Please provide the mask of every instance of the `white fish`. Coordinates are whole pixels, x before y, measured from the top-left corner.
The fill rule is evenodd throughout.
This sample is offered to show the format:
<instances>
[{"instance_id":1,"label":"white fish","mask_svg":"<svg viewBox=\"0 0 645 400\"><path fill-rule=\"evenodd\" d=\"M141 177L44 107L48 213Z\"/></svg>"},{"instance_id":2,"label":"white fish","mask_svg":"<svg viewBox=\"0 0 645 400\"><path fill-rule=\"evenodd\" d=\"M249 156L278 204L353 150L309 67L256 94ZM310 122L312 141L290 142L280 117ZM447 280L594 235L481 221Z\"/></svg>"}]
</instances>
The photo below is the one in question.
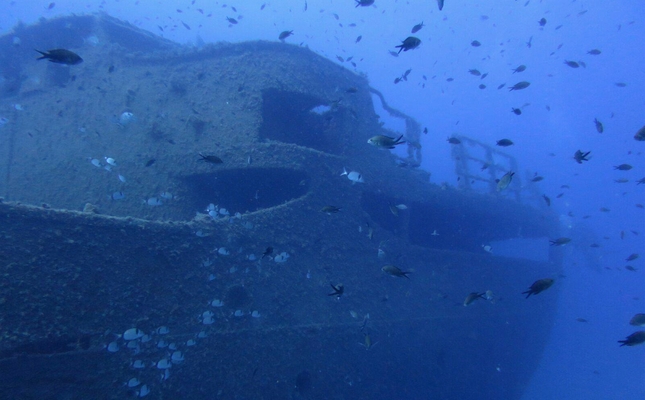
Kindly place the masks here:
<instances>
[{"instance_id":1,"label":"white fish","mask_svg":"<svg viewBox=\"0 0 645 400\"><path fill-rule=\"evenodd\" d=\"M208 317L212 318L214 315L215 314L211 311L209 310L202 312L202 318L208 318Z\"/></svg>"},{"instance_id":2,"label":"white fish","mask_svg":"<svg viewBox=\"0 0 645 400\"><path fill-rule=\"evenodd\" d=\"M114 342L109 343L107 347L107 351L113 353L118 351L119 349L119 347L116 341L112 341Z\"/></svg>"},{"instance_id":3,"label":"white fish","mask_svg":"<svg viewBox=\"0 0 645 400\"><path fill-rule=\"evenodd\" d=\"M127 348L137 350L139 349L139 345L138 340L132 340L127 343Z\"/></svg>"},{"instance_id":4,"label":"white fish","mask_svg":"<svg viewBox=\"0 0 645 400\"><path fill-rule=\"evenodd\" d=\"M197 338L206 338L208 336L206 332L205 331L201 331L197 334Z\"/></svg>"},{"instance_id":5,"label":"white fish","mask_svg":"<svg viewBox=\"0 0 645 400\"><path fill-rule=\"evenodd\" d=\"M240 212L236 212L234 215L235 218L240 219L241 219L242 216Z\"/></svg>"},{"instance_id":6,"label":"white fish","mask_svg":"<svg viewBox=\"0 0 645 400\"><path fill-rule=\"evenodd\" d=\"M231 274L236 272L237 271L237 267L232 267L229 269L229 273L231 273Z\"/></svg>"},{"instance_id":7,"label":"white fish","mask_svg":"<svg viewBox=\"0 0 645 400\"><path fill-rule=\"evenodd\" d=\"M180 363L184 361L184 356L182 352L180 351L174 351L172 354L171 359L173 363Z\"/></svg>"},{"instance_id":8,"label":"white fish","mask_svg":"<svg viewBox=\"0 0 645 400\"><path fill-rule=\"evenodd\" d=\"M278 263L283 263L287 261L287 260L290 256L288 253L284 252L282 252L274 257L273 261L277 262Z\"/></svg>"},{"instance_id":9,"label":"white fish","mask_svg":"<svg viewBox=\"0 0 645 400\"><path fill-rule=\"evenodd\" d=\"M345 168L344 168L342 174L341 172L341 176L347 176L349 180L353 182L354 183L364 183L363 177L362 176L359 172L355 171L347 172Z\"/></svg>"},{"instance_id":10,"label":"white fish","mask_svg":"<svg viewBox=\"0 0 645 400\"><path fill-rule=\"evenodd\" d=\"M202 318L202 323L205 325L209 325L214 323L214 319L212 317Z\"/></svg>"},{"instance_id":11,"label":"white fish","mask_svg":"<svg viewBox=\"0 0 645 400\"><path fill-rule=\"evenodd\" d=\"M15 110L20 111L24 111L24 109L22 105L18 104L14 104L13 106Z\"/></svg>"},{"instance_id":12,"label":"white fish","mask_svg":"<svg viewBox=\"0 0 645 400\"><path fill-rule=\"evenodd\" d=\"M358 314L354 311L350 310L349 312L351 317L353 318L357 318L358 316Z\"/></svg>"},{"instance_id":13,"label":"white fish","mask_svg":"<svg viewBox=\"0 0 645 400\"><path fill-rule=\"evenodd\" d=\"M165 369L163 373L162 375L161 373L160 379L162 382L168 380L168 379L170 376L170 371L169 369Z\"/></svg>"},{"instance_id":14,"label":"white fish","mask_svg":"<svg viewBox=\"0 0 645 400\"><path fill-rule=\"evenodd\" d=\"M210 203L205 210L206 212L215 211L217 210L217 207L212 203Z\"/></svg>"},{"instance_id":15,"label":"white fish","mask_svg":"<svg viewBox=\"0 0 645 400\"><path fill-rule=\"evenodd\" d=\"M218 254L226 256L231 254L230 253L225 247L222 247L217 250Z\"/></svg>"},{"instance_id":16,"label":"white fish","mask_svg":"<svg viewBox=\"0 0 645 400\"><path fill-rule=\"evenodd\" d=\"M111 172L112 170L112 166L110 165L106 165L103 167L106 171Z\"/></svg>"},{"instance_id":17,"label":"white fish","mask_svg":"<svg viewBox=\"0 0 645 400\"><path fill-rule=\"evenodd\" d=\"M160 197L163 199L167 200L171 200L173 199L173 195L169 192L165 191L165 192L160 193Z\"/></svg>"},{"instance_id":18,"label":"white fish","mask_svg":"<svg viewBox=\"0 0 645 400\"><path fill-rule=\"evenodd\" d=\"M250 255L247 255L246 259L249 261L254 261L258 258L253 254L248 254Z\"/></svg>"},{"instance_id":19,"label":"white fish","mask_svg":"<svg viewBox=\"0 0 645 400\"><path fill-rule=\"evenodd\" d=\"M260 318L261 314L256 310L254 310L251 314L252 317L255 318Z\"/></svg>"},{"instance_id":20,"label":"white fish","mask_svg":"<svg viewBox=\"0 0 645 400\"><path fill-rule=\"evenodd\" d=\"M147 334L145 334L145 335L141 337L141 343L146 343L152 340L152 336Z\"/></svg>"},{"instance_id":21,"label":"white fish","mask_svg":"<svg viewBox=\"0 0 645 400\"><path fill-rule=\"evenodd\" d=\"M159 369L167 369L172 367L172 364L167 358L163 358L156 363L156 367Z\"/></svg>"},{"instance_id":22,"label":"white fish","mask_svg":"<svg viewBox=\"0 0 645 400\"><path fill-rule=\"evenodd\" d=\"M157 348L166 348L168 345L168 343L164 340L162 339L157 342Z\"/></svg>"},{"instance_id":23,"label":"white fish","mask_svg":"<svg viewBox=\"0 0 645 400\"><path fill-rule=\"evenodd\" d=\"M195 233L196 236L199 237L206 237L209 235L205 233L201 230L197 230Z\"/></svg>"},{"instance_id":24,"label":"white fish","mask_svg":"<svg viewBox=\"0 0 645 400\"><path fill-rule=\"evenodd\" d=\"M138 396L141 397L139 398L147 396L150 392L150 390L148 386L144 384L141 388L140 388Z\"/></svg>"},{"instance_id":25,"label":"white fish","mask_svg":"<svg viewBox=\"0 0 645 400\"><path fill-rule=\"evenodd\" d=\"M243 311L238 309L238 310L235 311L234 314L235 317L240 317L244 316L244 312Z\"/></svg>"},{"instance_id":26,"label":"white fish","mask_svg":"<svg viewBox=\"0 0 645 400\"><path fill-rule=\"evenodd\" d=\"M483 250L489 253L492 253L492 246L488 245L483 245L482 243L481 248L482 246Z\"/></svg>"},{"instance_id":27,"label":"white fish","mask_svg":"<svg viewBox=\"0 0 645 400\"><path fill-rule=\"evenodd\" d=\"M132 378L127 382L127 386L131 388L134 387L139 386L141 382L135 377L133 378Z\"/></svg>"},{"instance_id":28,"label":"white fish","mask_svg":"<svg viewBox=\"0 0 645 400\"><path fill-rule=\"evenodd\" d=\"M160 206L164 203L160 199L156 197L153 197L143 201L145 203L150 206Z\"/></svg>"},{"instance_id":29,"label":"white fish","mask_svg":"<svg viewBox=\"0 0 645 400\"><path fill-rule=\"evenodd\" d=\"M377 254L378 258L384 258L386 253L380 248L378 248L378 250Z\"/></svg>"},{"instance_id":30,"label":"white fish","mask_svg":"<svg viewBox=\"0 0 645 400\"><path fill-rule=\"evenodd\" d=\"M124 183L126 182L126 178L123 175L119 174L118 177L119 180Z\"/></svg>"},{"instance_id":31,"label":"white fish","mask_svg":"<svg viewBox=\"0 0 645 400\"><path fill-rule=\"evenodd\" d=\"M210 281L212 281L216 279L216 276L213 274L209 274L208 279Z\"/></svg>"},{"instance_id":32,"label":"white fish","mask_svg":"<svg viewBox=\"0 0 645 400\"><path fill-rule=\"evenodd\" d=\"M439 235L436 229L431 233L431 236L439 236Z\"/></svg>"},{"instance_id":33,"label":"white fish","mask_svg":"<svg viewBox=\"0 0 645 400\"><path fill-rule=\"evenodd\" d=\"M120 115L119 120L119 125L123 126L124 127L134 121L134 114L131 112L124 112Z\"/></svg>"},{"instance_id":34,"label":"white fish","mask_svg":"<svg viewBox=\"0 0 645 400\"><path fill-rule=\"evenodd\" d=\"M125 196L123 192L122 191L118 191L113 193L112 192L111 199L114 200L121 200L125 198Z\"/></svg>"},{"instance_id":35,"label":"white fish","mask_svg":"<svg viewBox=\"0 0 645 400\"><path fill-rule=\"evenodd\" d=\"M113 158L109 157L104 157L106 163L112 166L117 166L116 162Z\"/></svg>"},{"instance_id":36,"label":"white fish","mask_svg":"<svg viewBox=\"0 0 645 400\"><path fill-rule=\"evenodd\" d=\"M220 208L219 210L219 214L225 216L226 216L230 215L228 210L225 208Z\"/></svg>"},{"instance_id":37,"label":"white fish","mask_svg":"<svg viewBox=\"0 0 645 400\"><path fill-rule=\"evenodd\" d=\"M202 261L202 266L204 267L208 267L212 265L213 265L213 261L208 258L206 260Z\"/></svg>"},{"instance_id":38,"label":"white fish","mask_svg":"<svg viewBox=\"0 0 645 400\"><path fill-rule=\"evenodd\" d=\"M402 210L406 210L408 207L404 204L399 204L395 206L397 209Z\"/></svg>"},{"instance_id":39,"label":"white fish","mask_svg":"<svg viewBox=\"0 0 645 400\"><path fill-rule=\"evenodd\" d=\"M173 342L168 345L168 349L172 351L178 350L177 349L176 343Z\"/></svg>"},{"instance_id":40,"label":"white fish","mask_svg":"<svg viewBox=\"0 0 645 400\"><path fill-rule=\"evenodd\" d=\"M0 128L7 124L10 121L5 117L0 117Z\"/></svg>"},{"instance_id":41,"label":"white fish","mask_svg":"<svg viewBox=\"0 0 645 400\"><path fill-rule=\"evenodd\" d=\"M100 168L101 166L101 164L99 160L94 158L93 158L91 159L90 160L91 164L95 166Z\"/></svg>"},{"instance_id":42,"label":"white fish","mask_svg":"<svg viewBox=\"0 0 645 400\"><path fill-rule=\"evenodd\" d=\"M141 360L136 360L132 363L132 367L136 369L141 369L145 368L145 363Z\"/></svg>"},{"instance_id":43,"label":"white fish","mask_svg":"<svg viewBox=\"0 0 645 400\"><path fill-rule=\"evenodd\" d=\"M168 327L166 326L161 326L155 330L155 333L162 335L168 334L170 331Z\"/></svg>"},{"instance_id":44,"label":"white fish","mask_svg":"<svg viewBox=\"0 0 645 400\"><path fill-rule=\"evenodd\" d=\"M186 342L186 346L189 347L191 347L196 345L196 341L194 339L190 339Z\"/></svg>"},{"instance_id":45,"label":"white fish","mask_svg":"<svg viewBox=\"0 0 645 400\"><path fill-rule=\"evenodd\" d=\"M215 210L212 210L208 211L208 214L211 218L216 219L218 218L218 212Z\"/></svg>"},{"instance_id":46,"label":"white fish","mask_svg":"<svg viewBox=\"0 0 645 400\"><path fill-rule=\"evenodd\" d=\"M211 302L211 306L216 307L222 307L224 305L223 301L222 301L218 299L215 299Z\"/></svg>"}]
</instances>

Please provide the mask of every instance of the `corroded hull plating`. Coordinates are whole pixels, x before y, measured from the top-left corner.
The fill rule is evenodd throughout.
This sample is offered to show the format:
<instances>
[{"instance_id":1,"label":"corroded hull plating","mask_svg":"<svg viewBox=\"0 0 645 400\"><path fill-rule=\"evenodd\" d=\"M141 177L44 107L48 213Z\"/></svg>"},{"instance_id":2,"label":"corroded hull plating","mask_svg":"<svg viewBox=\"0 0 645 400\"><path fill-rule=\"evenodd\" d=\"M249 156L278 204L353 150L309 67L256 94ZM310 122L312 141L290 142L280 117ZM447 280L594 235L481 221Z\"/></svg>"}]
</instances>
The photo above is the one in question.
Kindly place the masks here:
<instances>
[{"instance_id":1,"label":"corroded hull plating","mask_svg":"<svg viewBox=\"0 0 645 400\"><path fill-rule=\"evenodd\" d=\"M0 397L17 398L51 397L118 398L141 389L122 386L133 376L150 386L152 397L210 399L217 393L224 398L436 398L445 399L518 398L538 361L547 337L557 290L527 301L519 293L533 280L559 273L559 263L495 258L481 250L480 244L512 237L551 237L557 228L553 217L499 197L479 195L429 185L426 173L395 167L394 156L366 144L367 138L384 133L374 113L366 80L302 48L279 43L255 42L186 49L143 33L104 16L67 18L20 29L38 34L62 29L66 21L99 38L97 47L75 43L85 61L78 69L56 70L59 66L31 65L29 56L19 53L11 67L29 75L47 69L43 86L6 80L2 93L23 105L24 111L13 110L2 141L3 161L0 189L6 200L0 204L0 309L0 374ZM140 344L137 355L115 336L134 326L148 333L167 325L170 333ZM173 352L156 347L160 339L178 345L186 360L172 367L166 381L159 380L163 371L152 365ZM242 214L240 218L194 218L209 202ZM259 256L268 246L291 255L285 263L248 261L249 253ZM497 293L497 303L479 301L465 308L461 304L466 293L490 289ZM385 276L380 269L388 263L413 271L409 280ZM100 159L114 156L118 165L110 172L93 166L86 157ZM156 208L141 202L166 190L175 196ZM365 183L353 184L339 173L345 168L362 172ZM340 300L328 295L331 284L343 283L346 292ZM200 163L199 152L218 155L224 164ZM137 118L131 125L116 124L125 110ZM343 209L329 216L319 210L330 203ZM388 205L401 203L409 207L394 217ZM203 325L203 311L214 312L214 324ZM127 198L113 201L109 194L122 189ZM137 371L129 365L139 358L147 367ZM115 340L120 350L111 354L104 347ZM318 105L330 107L324 114L309 112ZM208 305L215 298L223 300L223 308ZM213 249L226 247L231 254L221 255ZM372 347L366 349L364 334L369 333ZM117 173L127 178L125 185L118 181ZM362 331L364 314L371 315Z\"/></svg>"}]
</instances>

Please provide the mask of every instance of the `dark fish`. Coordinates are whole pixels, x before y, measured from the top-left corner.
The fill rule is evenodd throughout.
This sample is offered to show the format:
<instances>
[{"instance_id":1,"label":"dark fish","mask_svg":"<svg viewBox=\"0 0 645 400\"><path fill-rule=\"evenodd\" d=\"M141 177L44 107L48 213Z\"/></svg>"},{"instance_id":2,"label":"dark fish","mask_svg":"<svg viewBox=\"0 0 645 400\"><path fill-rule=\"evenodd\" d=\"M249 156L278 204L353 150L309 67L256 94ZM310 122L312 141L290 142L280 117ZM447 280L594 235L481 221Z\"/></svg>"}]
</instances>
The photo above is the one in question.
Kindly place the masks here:
<instances>
[{"instance_id":1,"label":"dark fish","mask_svg":"<svg viewBox=\"0 0 645 400\"><path fill-rule=\"evenodd\" d=\"M421 23L416 25L412 28L411 33L415 33L422 29L424 25L424 24L422 21Z\"/></svg>"},{"instance_id":2,"label":"dark fish","mask_svg":"<svg viewBox=\"0 0 645 400\"><path fill-rule=\"evenodd\" d=\"M481 79L483 79L487 77L488 75L488 73L485 73L481 75Z\"/></svg>"},{"instance_id":3,"label":"dark fish","mask_svg":"<svg viewBox=\"0 0 645 400\"><path fill-rule=\"evenodd\" d=\"M507 139L500 139L502 140L498 140L496 143L497 146L506 147L510 146L514 144L511 140Z\"/></svg>"},{"instance_id":4,"label":"dark fish","mask_svg":"<svg viewBox=\"0 0 645 400\"><path fill-rule=\"evenodd\" d=\"M541 279L534 282L527 291L526 291L521 294L527 294L526 298L530 297L530 295L536 295L545 290L551 287L554 282L554 280L549 278L544 278L546 279Z\"/></svg>"},{"instance_id":5,"label":"dark fish","mask_svg":"<svg viewBox=\"0 0 645 400\"><path fill-rule=\"evenodd\" d=\"M505 85L505 83L500 84L497 88L498 90L504 87Z\"/></svg>"},{"instance_id":6,"label":"dark fish","mask_svg":"<svg viewBox=\"0 0 645 400\"><path fill-rule=\"evenodd\" d=\"M218 157L213 155L206 155L206 156L200 153L198 154L201 158L198 160L213 164L220 164L224 162Z\"/></svg>"},{"instance_id":7,"label":"dark fish","mask_svg":"<svg viewBox=\"0 0 645 400\"><path fill-rule=\"evenodd\" d=\"M56 2L53 2L49 4L47 9L50 10L54 8L56 4L54 3Z\"/></svg>"},{"instance_id":8,"label":"dark fish","mask_svg":"<svg viewBox=\"0 0 645 400\"><path fill-rule=\"evenodd\" d=\"M526 42L527 47L530 48L531 48L532 44L532 36L530 37L528 42Z\"/></svg>"},{"instance_id":9,"label":"dark fish","mask_svg":"<svg viewBox=\"0 0 645 400\"><path fill-rule=\"evenodd\" d=\"M188 30L191 30L190 26L185 23L182 21L183 26Z\"/></svg>"},{"instance_id":10,"label":"dark fish","mask_svg":"<svg viewBox=\"0 0 645 400\"><path fill-rule=\"evenodd\" d=\"M619 170L624 171L631 170L632 168L632 166L628 164L621 164L617 166L614 166L614 170Z\"/></svg>"},{"instance_id":11,"label":"dark fish","mask_svg":"<svg viewBox=\"0 0 645 400\"><path fill-rule=\"evenodd\" d=\"M481 89L485 89L486 87L486 85L485 84L482 84L478 85L478 88Z\"/></svg>"},{"instance_id":12,"label":"dark fish","mask_svg":"<svg viewBox=\"0 0 645 400\"><path fill-rule=\"evenodd\" d=\"M544 179L542 176L536 176L530 181L534 182L538 182Z\"/></svg>"},{"instance_id":13,"label":"dark fish","mask_svg":"<svg viewBox=\"0 0 645 400\"><path fill-rule=\"evenodd\" d=\"M358 92L358 88L354 87L350 87L346 89L346 93L356 93Z\"/></svg>"},{"instance_id":14,"label":"dark fish","mask_svg":"<svg viewBox=\"0 0 645 400\"><path fill-rule=\"evenodd\" d=\"M638 253L635 253L631 254L627 259L626 257L626 261L632 261L638 258L639 258L639 254Z\"/></svg>"},{"instance_id":15,"label":"dark fish","mask_svg":"<svg viewBox=\"0 0 645 400\"><path fill-rule=\"evenodd\" d=\"M544 27L546 25L547 21L544 17L542 18L538 21L538 22L541 27Z\"/></svg>"},{"instance_id":16,"label":"dark fish","mask_svg":"<svg viewBox=\"0 0 645 400\"><path fill-rule=\"evenodd\" d=\"M601 54L601 51L597 49L593 49L589 51L586 53L592 55L597 55Z\"/></svg>"},{"instance_id":17,"label":"dark fish","mask_svg":"<svg viewBox=\"0 0 645 400\"><path fill-rule=\"evenodd\" d=\"M486 293L482 293L472 292L468 294L463 303L463 306L467 306L471 304L478 299L486 299Z\"/></svg>"},{"instance_id":18,"label":"dark fish","mask_svg":"<svg viewBox=\"0 0 645 400\"><path fill-rule=\"evenodd\" d=\"M522 113L521 109L517 108L512 108L511 111L516 115L521 115Z\"/></svg>"},{"instance_id":19,"label":"dark fish","mask_svg":"<svg viewBox=\"0 0 645 400\"><path fill-rule=\"evenodd\" d=\"M645 343L645 331L637 331L628 336L625 340L620 340L617 342L621 343L620 347L625 346L634 346L640 344Z\"/></svg>"},{"instance_id":20,"label":"dark fish","mask_svg":"<svg viewBox=\"0 0 645 400\"><path fill-rule=\"evenodd\" d=\"M363 7L372 5L374 2L374 0L356 0L356 7L363 6Z\"/></svg>"},{"instance_id":21,"label":"dark fish","mask_svg":"<svg viewBox=\"0 0 645 400\"><path fill-rule=\"evenodd\" d=\"M571 239L567 237L562 237L557 239L549 241L551 246L562 246L567 244L572 241L571 240Z\"/></svg>"},{"instance_id":22,"label":"dark fish","mask_svg":"<svg viewBox=\"0 0 645 400\"><path fill-rule=\"evenodd\" d=\"M424 127L423 133L426 134L428 133L428 131L427 127ZM641 183L645 183L645 178L642 179L643 182L639 182Z\"/></svg>"},{"instance_id":23,"label":"dark fish","mask_svg":"<svg viewBox=\"0 0 645 400\"><path fill-rule=\"evenodd\" d=\"M335 286L332 284L330 284L334 292L333 293L329 293L328 296L337 296L338 300L343 295L344 291L344 285L341 283Z\"/></svg>"},{"instance_id":24,"label":"dark fish","mask_svg":"<svg viewBox=\"0 0 645 400\"><path fill-rule=\"evenodd\" d=\"M458 138L452 137L451 137L446 140L451 144L456 144L454 145L461 144L461 142Z\"/></svg>"},{"instance_id":25,"label":"dark fish","mask_svg":"<svg viewBox=\"0 0 645 400\"><path fill-rule=\"evenodd\" d=\"M530 83L526 81L522 81L517 83L508 89L510 90L508 91L521 90L527 88L530 84Z\"/></svg>"},{"instance_id":26,"label":"dark fish","mask_svg":"<svg viewBox=\"0 0 645 400\"><path fill-rule=\"evenodd\" d=\"M337 207L329 205L328 206L324 206L320 211L328 214L335 213L337 213L342 210L341 209L340 207Z\"/></svg>"},{"instance_id":27,"label":"dark fish","mask_svg":"<svg viewBox=\"0 0 645 400\"><path fill-rule=\"evenodd\" d=\"M577 150L575 153L573 158L575 159L577 163L581 164L584 161L588 161L590 160L586 157L590 155L590 151L585 153L580 150Z\"/></svg>"},{"instance_id":28,"label":"dark fish","mask_svg":"<svg viewBox=\"0 0 645 400\"><path fill-rule=\"evenodd\" d=\"M279 34L279 40L283 41L290 36L293 35L293 30L289 30L291 31L284 31Z\"/></svg>"},{"instance_id":29,"label":"dark fish","mask_svg":"<svg viewBox=\"0 0 645 400\"><path fill-rule=\"evenodd\" d=\"M645 184L645 177L643 178L642 178L636 181L637 183L637 185L644 184Z\"/></svg>"},{"instance_id":30,"label":"dark fish","mask_svg":"<svg viewBox=\"0 0 645 400\"><path fill-rule=\"evenodd\" d=\"M362 35L360 35L356 38L355 43L356 43L360 42L362 38Z\"/></svg>"},{"instance_id":31,"label":"dark fish","mask_svg":"<svg viewBox=\"0 0 645 400\"><path fill-rule=\"evenodd\" d=\"M410 273L410 271L403 271L399 268L393 265L387 265L383 267L382 266L382 271L392 276L399 277L404 277L409 279L410 278L406 275Z\"/></svg>"},{"instance_id":32,"label":"dark fish","mask_svg":"<svg viewBox=\"0 0 645 400\"><path fill-rule=\"evenodd\" d=\"M578 322L587 323L588 321L587 319L583 318L576 318L577 323Z\"/></svg>"},{"instance_id":33,"label":"dark fish","mask_svg":"<svg viewBox=\"0 0 645 400\"><path fill-rule=\"evenodd\" d=\"M396 46L394 47L399 48L399 52L396 54L398 54L402 51L406 51L411 50L416 48L421 44L421 40L420 39L416 37L412 36L408 37L403 41L401 45Z\"/></svg>"},{"instance_id":34,"label":"dark fish","mask_svg":"<svg viewBox=\"0 0 645 400\"><path fill-rule=\"evenodd\" d=\"M625 266L625 270L626 269L630 271L636 272L637 271L636 268L630 265L626 265L628 266Z\"/></svg>"},{"instance_id":35,"label":"dark fish","mask_svg":"<svg viewBox=\"0 0 645 400\"><path fill-rule=\"evenodd\" d=\"M525 65L521 65L517 67L518 68L513 69L513 73L520 73L526 70L526 66Z\"/></svg>"},{"instance_id":36,"label":"dark fish","mask_svg":"<svg viewBox=\"0 0 645 400\"><path fill-rule=\"evenodd\" d=\"M548 207L549 206L551 205L551 201L549 197L543 194L542 196L545 201Z\"/></svg>"},{"instance_id":37,"label":"dark fish","mask_svg":"<svg viewBox=\"0 0 645 400\"><path fill-rule=\"evenodd\" d=\"M642 127L642 128L638 130L636 134L634 135L634 139L638 141L645 141L645 126Z\"/></svg>"},{"instance_id":38,"label":"dark fish","mask_svg":"<svg viewBox=\"0 0 645 400\"><path fill-rule=\"evenodd\" d=\"M60 64L71 65L75 65L80 63L84 60L80 56L73 52L65 49L53 49L45 52L34 50L43 55L36 60L46 59L51 62Z\"/></svg>"},{"instance_id":39,"label":"dark fish","mask_svg":"<svg viewBox=\"0 0 645 400\"><path fill-rule=\"evenodd\" d=\"M475 40L471 42L471 46L476 47L482 46L481 45L481 43L479 41Z\"/></svg>"},{"instance_id":40,"label":"dark fish","mask_svg":"<svg viewBox=\"0 0 645 400\"><path fill-rule=\"evenodd\" d=\"M629 323L633 326L645 326L645 314L641 313L637 313L639 314L635 314L631 319Z\"/></svg>"},{"instance_id":41,"label":"dark fish","mask_svg":"<svg viewBox=\"0 0 645 400\"><path fill-rule=\"evenodd\" d=\"M444 0L437 0L438 7L440 11L443 9L444 4Z\"/></svg>"},{"instance_id":42,"label":"dark fish","mask_svg":"<svg viewBox=\"0 0 645 400\"><path fill-rule=\"evenodd\" d=\"M578 62L565 60L564 63L565 64L570 67L573 68L579 68L580 64Z\"/></svg>"},{"instance_id":43,"label":"dark fish","mask_svg":"<svg viewBox=\"0 0 645 400\"><path fill-rule=\"evenodd\" d=\"M481 72L479 70L475 69L472 69L468 70L469 73L475 76L481 76Z\"/></svg>"},{"instance_id":44,"label":"dark fish","mask_svg":"<svg viewBox=\"0 0 645 400\"><path fill-rule=\"evenodd\" d=\"M145 164L145 167L149 167L153 165L156 161L156 159L152 159L148 160Z\"/></svg>"},{"instance_id":45,"label":"dark fish","mask_svg":"<svg viewBox=\"0 0 645 400\"><path fill-rule=\"evenodd\" d=\"M604 131L604 127L602 123L599 120L595 119L594 118L594 122L596 129L599 133L603 133Z\"/></svg>"},{"instance_id":46,"label":"dark fish","mask_svg":"<svg viewBox=\"0 0 645 400\"><path fill-rule=\"evenodd\" d=\"M273 247L270 246L266 248L262 255L261 259L263 259L265 257L270 256L273 252Z\"/></svg>"},{"instance_id":47,"label":"dark fish","mask_svg":"<svg viewBox=\"0 0 645 400\"><path fill-rule=\"evenodd\" d=\"M622 82L618 82L614 84L618 87L626 87L627 85L627 84Z\"/></svg>"},{"instance_id":48,"label":"dark fish","mask_svg":"<svg viewBox=\"0 0 645 400\"><path fill-rule=\"evenodd\" d=\"M226 17L227 21L232 24L236 24L239 22L235 19L230 17Z\"/></svg>"}]
</instances>

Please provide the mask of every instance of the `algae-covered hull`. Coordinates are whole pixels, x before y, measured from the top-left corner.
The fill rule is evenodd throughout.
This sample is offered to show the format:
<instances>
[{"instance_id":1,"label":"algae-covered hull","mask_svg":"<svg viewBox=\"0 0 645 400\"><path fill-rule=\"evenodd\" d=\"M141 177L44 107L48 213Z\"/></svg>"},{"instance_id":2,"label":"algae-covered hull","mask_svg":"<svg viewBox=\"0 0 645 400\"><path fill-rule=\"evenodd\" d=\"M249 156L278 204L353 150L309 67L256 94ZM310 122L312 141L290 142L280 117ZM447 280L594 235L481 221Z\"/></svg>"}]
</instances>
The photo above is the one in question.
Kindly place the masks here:
<instances>
[{"instance_id":1,"label":"algae-covered hull","mask_svg":"<svg viewBox=\"0 0 645 400\"><path fill-rule=\"evenodd\" d=\"M517 237L537 238L551 236L556 228L553 217L499 196L480 195L429 185L427 173L397 167L394 156L367 145L369 136L388 133L378 123L366 80L302 48L276 43L256 42L191 49L160 40L105 16L65 18L15 30L23 38L21 48L15 48L11 36L0 38L0 46L10 46L16 57L3 72L29 78L7 79L1 95L22 109L1 109L9 120L0 139L3 158L0 188L6 200L0 204L0 348L1 398L123 398L125 393L140 394L144 383L154 398L305 398L316 399L431 398L444 399L519 398L539 358L549 330L557 290L526 300L520 293L536 279L557 275L560 264L493 257L480 244ZM34 62L31 47L48 48L43 33L67 31L67 47L82 54L85 63L70 68ZM494 300L461 305L469 292L493 290ZM388 276L380 268L389 263L411 272L408 279ZM129 342L119 336L134 327L147 335ZM360 171L365 182L353 184L341 171ZM221 165L200 161L199 153L221 157ZM216 219L205 213L209 202L219 206ZM345 291L341 298L327 295L342 282ZM320 211L326 204L341 207L339 214ZM178 350L171 368L158 368ZM395 216L390 206L406 204ZM104 157L114 157L116 166L109 166ZM133 377L141 384L127 387ZM125 111L134 118L119 119ZM161 205L148 204L155 197Z\"/></svg>"}]
</instances>

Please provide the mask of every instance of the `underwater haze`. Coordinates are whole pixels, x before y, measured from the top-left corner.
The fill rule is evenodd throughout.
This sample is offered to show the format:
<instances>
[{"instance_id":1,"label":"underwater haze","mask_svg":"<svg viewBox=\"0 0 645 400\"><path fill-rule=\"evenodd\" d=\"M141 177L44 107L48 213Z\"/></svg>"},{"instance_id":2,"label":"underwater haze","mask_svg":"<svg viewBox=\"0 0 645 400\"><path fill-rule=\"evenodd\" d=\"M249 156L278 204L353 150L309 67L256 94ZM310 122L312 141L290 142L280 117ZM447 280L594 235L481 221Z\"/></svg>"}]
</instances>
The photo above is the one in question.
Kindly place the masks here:
<instances>
[{"instance_id":1,"label":"underwater haze","mask_svg":"<svg viewBox=\"0 0 645 400\"><path fill-rule=\"evenodd\" d=\"M501 139L509 139L513 145L498 148L516 158L520 169L516 173L524 186L533 184L540 197L559 215L562 237L572 238L564 247L563 273L555 281L559 296L549 339L536 371L521 397L525 400L552 399L645 399L645 345L620 346L618 341L643 328L628 324L633 315L645 312L645 141L634 138L645 125L645 75L642 62L645 51L645 1L638 0L609 2L597 0L447 0L440 11L436 0L375 0L372 5L358 6L354 0L302 0L164 1L142 0L64 1L4 0L0 20L0 35L9 34L18 23L32 24L43 18L102 12L172 41L194 47L216 42L277 41L281 32L293 31L284 42L304 47L368 79L370 85L381 92L389 105L416 119L425 130L419 141L423 154L420 168L429 172L432 184L460 187L461 183L452 157L453 145L446 139L463 135L493 146ZM494 254L540 259L544 250L525 243L502 242L492 244ZM385 127L404 135L405 127L399 119L389 117L374 95L374 105ZM419 47L399 52L398 46L410 35L421 40ZM485 192L487 187L474 182L473 190ZM574 157L576 151L589 154L578 162ZM496 331L478 332L494 339ZM538 301L550 291L528 299Z\"/></svg>"}]
</instances>

